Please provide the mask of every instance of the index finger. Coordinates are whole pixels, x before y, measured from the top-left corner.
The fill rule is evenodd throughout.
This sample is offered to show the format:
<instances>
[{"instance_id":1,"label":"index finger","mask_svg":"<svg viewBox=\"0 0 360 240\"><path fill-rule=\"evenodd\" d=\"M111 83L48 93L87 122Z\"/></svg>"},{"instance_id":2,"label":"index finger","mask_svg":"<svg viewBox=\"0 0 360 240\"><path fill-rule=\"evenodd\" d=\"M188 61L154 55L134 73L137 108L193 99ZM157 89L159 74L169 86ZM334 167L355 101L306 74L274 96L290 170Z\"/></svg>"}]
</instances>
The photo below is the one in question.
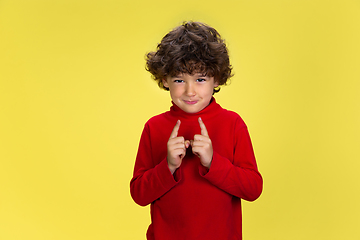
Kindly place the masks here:
<instances>
[{"instance_id":1,"label":"index finger","mask_svg":"<svg viewBox=\"0 0 360 240\"><path fill-rule=\"evenodd\" d=\"M201 118L200 116L198 119L201 130L201 135L209 137L206 127Z\"/></svg>"},{"instance_id":2,"label":"index finger","mask_svg":"<svg viewBox=\"0 0 360 240\"><path fill-rule=\"evenodd\" d=\"M178 134L178 132L180 125L180 121L179 119L176 123L176 125L174 127L169 139L176 138Z\"/></svg>"}]
</instances>

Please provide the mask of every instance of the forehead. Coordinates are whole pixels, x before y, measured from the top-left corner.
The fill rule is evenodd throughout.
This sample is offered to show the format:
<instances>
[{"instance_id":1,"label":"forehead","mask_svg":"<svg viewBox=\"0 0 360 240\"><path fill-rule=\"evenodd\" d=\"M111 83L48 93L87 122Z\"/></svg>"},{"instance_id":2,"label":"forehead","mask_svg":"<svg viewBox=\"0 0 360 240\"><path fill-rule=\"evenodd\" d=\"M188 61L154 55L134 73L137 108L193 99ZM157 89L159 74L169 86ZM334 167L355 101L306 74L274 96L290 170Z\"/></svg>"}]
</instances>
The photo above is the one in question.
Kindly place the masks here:
<instances>
[{"instance_id":1,"label":"forehead","mask_svg":"<svg viewBox=\"0 0 360 240\"><path fill-rule=\"evenodd\" d=\"M179 73L174 76L170 76L173 77L204 77L208 76L207 73L198 72L196 73L191 73L193 74L185 73Z\"/></svg>"},{"instance_id":2,"label":"forehead","mask_svg":"<svg viewBox=\"0 0 360 240\"><path fill-rule=\"evenodd\" d=\"M169 68L168 75L173 76L177 76L183 74L188 74L192 75L199 74L210 76L214 75L213 74L213 70L203 62L199 61L191 60L186 61L184 60L177 60L179 61L175 61L170 64L169 63Z\"/></svg>"}]
</instances>

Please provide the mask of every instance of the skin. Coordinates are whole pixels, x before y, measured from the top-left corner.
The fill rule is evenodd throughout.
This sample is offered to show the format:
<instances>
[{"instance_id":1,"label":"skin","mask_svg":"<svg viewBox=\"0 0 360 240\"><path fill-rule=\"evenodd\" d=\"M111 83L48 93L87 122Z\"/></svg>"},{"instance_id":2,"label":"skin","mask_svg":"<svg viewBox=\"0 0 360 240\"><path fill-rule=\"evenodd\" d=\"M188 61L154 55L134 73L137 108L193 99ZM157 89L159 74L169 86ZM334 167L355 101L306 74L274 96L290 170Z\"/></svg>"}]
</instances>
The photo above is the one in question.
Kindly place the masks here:
<instances>
[{"instance_id":1,"label":"skin","mask_svg":"<svg viewBox=\"0 0 360 240\"><path fill-rule=\"evenodd\" d=\"M197 73L193 75L185 74L180 74L177 76L170 76L163 80L163 85L169 89L172 100L176 105L184 111L188 113L196 113L200 111L206 107L210 102L213 93L213 89L220 85L214 80L214 77L210 77L200 73Z\"/></svg>"},{"instance_id":2,"label":"skin","mask_svg":"<svg viewBox=\"0 0 360 240\"><path fill-rule=\"evenodd\" d=\"M184 111L190 113L195 113L200 111L205 108L209 104L212 97L213 89L218 86L213 77L209 77L199 73L193 75L183 74L165 79L163 81L164 86L168 88L172 99L175 104ZM169 169L173 175L177 168L179 168L186 153L186 149L191 145L193 153L200 158L200 161L203 166L210 168L213 155L213 151L211 139L209 137L206 127L201 118L199 118L198 122L201 130L201 134L196 134L192 140L185 140L183 136L178 136L178 133L181 123L179 119L174 127L167 144L168 153L167 154L167 158Z\"/></svg>"}]
</instances>

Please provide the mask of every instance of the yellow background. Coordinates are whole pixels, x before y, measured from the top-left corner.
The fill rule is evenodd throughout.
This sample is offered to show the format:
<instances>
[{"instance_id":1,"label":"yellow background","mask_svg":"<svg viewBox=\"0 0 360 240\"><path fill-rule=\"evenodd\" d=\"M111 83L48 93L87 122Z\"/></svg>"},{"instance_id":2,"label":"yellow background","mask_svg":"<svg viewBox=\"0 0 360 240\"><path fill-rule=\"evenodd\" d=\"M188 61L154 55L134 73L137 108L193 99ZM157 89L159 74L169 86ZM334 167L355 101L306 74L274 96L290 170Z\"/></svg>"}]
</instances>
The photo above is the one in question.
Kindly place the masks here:
<instances>
[{"instance_id":1,"label":"yellow background","mask_svg":"<svg viewBox=\"0 0 360 240\"><path fill-rule=\"evenodd\" d=\"M169 93L159 89L144 69L144 54L153 50L164 35L184 20L203 21L216 28L227 41L235 74L230 84L215 95L221 105L240 114L248 125L260 170L264 178L264 192L256 202L243 204L243 236L247 240L359 239L360 213L360 160L360 2L355 0L245 0L201 1L59 0L55 1L37 0L0 0L0 240L93 240L144 239L149 220L149 208L137 206L130 197L129 186L139 139L144 123L152 116L168 110L170 103Z\"/></svg>"}]
</instances>

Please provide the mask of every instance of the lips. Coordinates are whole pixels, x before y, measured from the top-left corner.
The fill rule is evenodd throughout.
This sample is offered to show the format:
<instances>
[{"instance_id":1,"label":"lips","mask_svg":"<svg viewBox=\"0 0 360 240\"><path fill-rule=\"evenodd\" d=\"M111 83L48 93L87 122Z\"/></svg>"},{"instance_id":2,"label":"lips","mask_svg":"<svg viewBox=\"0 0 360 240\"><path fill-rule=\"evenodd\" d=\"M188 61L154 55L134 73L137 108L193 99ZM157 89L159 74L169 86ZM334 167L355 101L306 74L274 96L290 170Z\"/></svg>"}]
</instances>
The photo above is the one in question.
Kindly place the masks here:
<instances>
[{"instance_id":1,"label":"lips","mask_svg":"<svg viewBox=\"0 0 360 240\"><path fill-rule=\"evenodd\" d=\"M184 101L185 103L191 105L195 104L199 101L195 100L190 101L184 100Z\"/></svg>"}]
</instances>

